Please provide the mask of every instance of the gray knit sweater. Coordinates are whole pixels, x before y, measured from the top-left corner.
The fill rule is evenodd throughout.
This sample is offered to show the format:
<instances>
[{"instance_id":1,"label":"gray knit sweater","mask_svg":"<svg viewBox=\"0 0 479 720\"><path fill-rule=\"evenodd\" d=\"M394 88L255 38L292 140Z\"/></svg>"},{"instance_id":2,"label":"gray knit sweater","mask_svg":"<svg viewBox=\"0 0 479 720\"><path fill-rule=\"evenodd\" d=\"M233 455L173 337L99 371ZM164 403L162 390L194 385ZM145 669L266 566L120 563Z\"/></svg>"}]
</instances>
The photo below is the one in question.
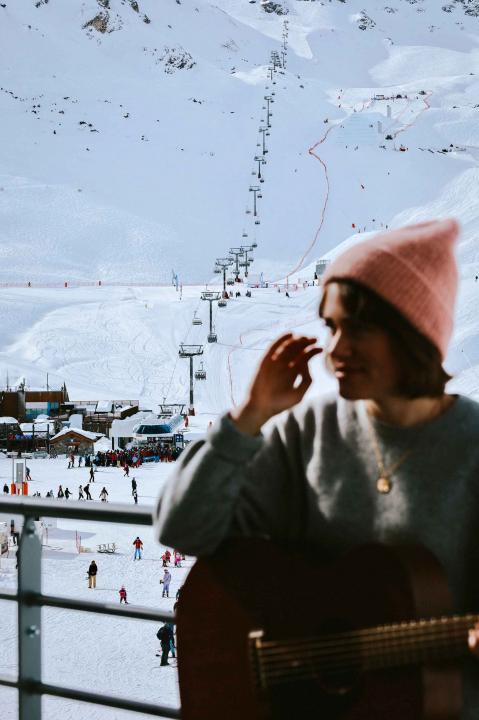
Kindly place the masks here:
<instances>
[{"instance_id":1,"label":"gray knit sweater","mask_svg":"<svg viewBox=\"0 0 479 720\"><path fill-rule=\"evenodd\" d=\"M239 432L225 415L210 432L206 440L194 443L184 452L160 497L157 509L157 528L160 541L190 554L201 555L211 553L224 538L234 536L268 536L274 539L315 544L336 554L363 542L420 543L432 550L445 569L458 612L479 612L479 404L460 395L445 413L428 423L410 428L394 427L367 417L364 404L331 397L325 397L301 404L275 418L265 435L254 437ZM393 485L390 494L380 495L376 489L378 470L369 423L373 425L386 469L409 449L410 454L392 477ZM479 662L472 658L465 663L466 681L466 706L462 720L479 720Z\"/></svg>"}]
</instances>

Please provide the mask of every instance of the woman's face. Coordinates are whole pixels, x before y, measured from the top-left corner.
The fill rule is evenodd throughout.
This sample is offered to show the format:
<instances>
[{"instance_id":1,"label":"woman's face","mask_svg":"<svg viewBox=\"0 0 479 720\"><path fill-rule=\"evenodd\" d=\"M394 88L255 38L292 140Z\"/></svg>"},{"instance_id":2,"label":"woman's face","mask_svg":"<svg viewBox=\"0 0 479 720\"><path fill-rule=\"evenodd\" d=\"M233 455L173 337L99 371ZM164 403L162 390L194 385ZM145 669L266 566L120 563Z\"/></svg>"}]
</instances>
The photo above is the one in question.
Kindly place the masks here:
<instances>
[{"instance_id":1,"label":"woman's face","mask_svg":"<svg viewBox=\"0 0 479 720\"><path fill-rule=\"evenodd\" d=\"M399 377L399 369L391 340L387 332L377 327L349 317L342 304L338 283L329 283L325 292L325 297L322 310L322 318L329 330L329 336L325 348L327 364L334 374L339 383L340 396L350 400L367 399L379 399L389 396L397 395L397 389Z\"/></svg>"}]
</instances>

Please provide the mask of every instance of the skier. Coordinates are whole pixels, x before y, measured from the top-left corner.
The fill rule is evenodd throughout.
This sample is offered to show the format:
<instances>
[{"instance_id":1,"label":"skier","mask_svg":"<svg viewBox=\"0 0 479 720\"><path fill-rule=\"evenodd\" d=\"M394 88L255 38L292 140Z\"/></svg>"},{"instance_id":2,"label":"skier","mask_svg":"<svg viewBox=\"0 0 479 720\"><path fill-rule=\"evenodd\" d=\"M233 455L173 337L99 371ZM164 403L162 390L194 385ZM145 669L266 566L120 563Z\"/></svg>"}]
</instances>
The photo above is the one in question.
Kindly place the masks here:
<instances>
[{"instance_id":1,"label":"skier","mask_svg":"<svg viewBox=\"0 0 479 720\"><path fill-rule=\"evenodd\" d=\"M174 566L180 568L181 568L181 564L182 556L180 553L175 550L174 551Z\"/></svg>"},{"instance_id":2,"label":"skier","mask_svg":"<svg viewBox=\"0 0 479 720\"><path fill-rule=\"evenodd\" d=\"M134 503L137 504L138 504L138 495L136 489L134 489L132 495L133 495Z\"/></svg>"},{"instance_id":3,"label":"skier","mask_svg":"<svg viewBox=\"0 0 479 720\"><path fill-rule=\"evenodd\" d=\"M79 491L78 500L82 500L86 499L84 497L83 489L82 485L79 485Z\"/></svg>"},{"instance_id":4,"label":"skier","mask_svg":"<svg viewBox=\"0 0 479 720\"><path fill-rule=\"evenodd\" d=\"M92 560L89 567L87 572L88 578L88 585L89 589L94 588L96 588L96 577L98 568L97 567L95 560Z\"/></svg>"},{"instance_id":5,"label":"skier","mask_svg":"<svg viewBox=\"0 0 479 720\"><path fill-rule=\"evenodd\" d=\"M124 468L124 477L128 477L129 475L129 467L127 463L125 463Z\"/></svg>"},{"instance_id":6,"label":"skier","mask_svg":"<svg viewBox=\"0 0 479 720\"><path fill-rule=\"evenodd\" d=\"M100 493L99 497L102 502L107 502L108 494L108 493L105 487L103 487Z\"/></svg>"},{"instance_id":7,"label":"skier","mask_svg":"<svg viewBox=\"0 0 479 720\"><path fill-rule=\"evenodd\" d=\"M89 488L89 484L86 484L83 489L84 489L85 495L87 500L92 500L92 499Z\"/></svg>"},{"instance_id":8,"label":"skier","mask_svg":"<svg viewBox=\"0 0 479 720\"><path fill-rule=\"evenodd\" d=\"M83 456L84 455L80 455L79 458L78 467L81 467L82 466Z\"/></svg>"},{"instance_id":9,"label":"skier","mask_svg":"<svg viewBox=\"0 0 479 720\"><path fill-rule=\"evenodd\" d=\"M169 568L165 568L163 577L160 581L160 584L163 584L162 597L169 597L169 587L171 580L171 574L168 569Z\"/></svg>"},{"instance_id":10,"label":"skier","mask_svg":"<svg viewBox=\"0 0 479 720\"><path fill-rule=\"evenodd\" d=\"M8 495L9 493L9 488L7 483L5 483L3 487L3 493Z\"/></svg>"},{"instance_id":11,"label":"skier","mask_svg":"<svg viewBox=\"0 0 479 720\"><path fill-rule=\"evenodd\" d=\"M132 489L132 495L134 490L135 492L137 489L137 483L135 477L133 477L131 481Z\"/></svg>"},{"instance_id":12,"label":"skier","mask_svg":"<svg viewBox=\"0 0 479 720\"><path fill-rule=\"evenodd\" d=\"M143 548L143 544L140 538L137 536L135 540L131 543L135 546L134 559L134 560L138 559L136 558L141 559L141 552Z\"/></svg>"},{"instance_id":13,"label":"skier","mask_svg":"<svg viewBox=\"0 0 479 720\"><path fill-rule=\"evenodd\" d=\"M168 563L169 563L169 558L166 550L162 555L161 557L163 565L162 564L163 568L166 568Z\"/></svg>"},{"instance_id":14,"label":"skier","mask_svg":"<svg viewBox=\"0 0 479 720\"><path fill-rule=\"evenodd\" d=\"M32 479L30 474L30 470L27 466L25 469L26 471L25 480L27 481L31 481Z\"/></svg>"},{"instance_id":15,"label":"skier","mask_svg":"<svg viewBox=\"0 0 479 720\"><path fill-rule=\"evenodd\" d=\"M127 592L124 586L125 585L122 585L119 591L120 600L120 604L122 604L122 602L126 604L129 604L127 598Z\"/></svg>"},{"instance_id":16,"label":"skier","mask_svg":"<svg viewBox=\"0 0 479 720\"><path fill-rule=\"evenodd\" d=\"M67 486L64 492L64 494L67 501L72 494L70 490L69 490Z\"/></svg>"},{"instance_id":17,"label":"skier","mask_svg":"<svg viewBox=\"0 0 479 720\"><path fill-rule=\"evenodd\" d=\"M62 486L63 485L60 485L57 494L57 498L60 499L64 497L64 492Z\"/></svg>"},{"instance_id":18,"label":"skier","mask_svg":"<svg viewBox=\"0 0 479 720\"><path fill-rule=\"evenodd\" d=\"M94 471L93 465L91 465L90 468L89 481L91 482L95 482Z\"/></svg>"},{"instance_id":19,"label":"skier","mask_svg":"<svg viewBox=\"0 0 479 720\"><path fill-rule=\"evenodd\" d=\"M169 665L168 661L168 657L171 647L171 643L174 639L171 624L167 623L162 626L157 633L157 638L159 639L161 644L161 666L165 666ZM156 656L160 655L158 652Z\"/></svg>"}]
</instances>

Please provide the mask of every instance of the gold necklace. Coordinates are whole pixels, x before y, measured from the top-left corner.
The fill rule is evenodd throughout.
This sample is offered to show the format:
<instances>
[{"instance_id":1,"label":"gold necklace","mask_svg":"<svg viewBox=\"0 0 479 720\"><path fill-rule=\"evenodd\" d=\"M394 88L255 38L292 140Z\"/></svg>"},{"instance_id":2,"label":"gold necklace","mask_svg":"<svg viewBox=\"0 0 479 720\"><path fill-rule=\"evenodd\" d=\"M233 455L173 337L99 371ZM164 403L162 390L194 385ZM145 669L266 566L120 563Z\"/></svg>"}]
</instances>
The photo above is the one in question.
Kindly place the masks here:
<instances>
[{"instance_id":1,"label":"gold necklace","mask_svg":"<svg viewBox=\"0 0 479 720\"><path fill-rule=\"evenodd\" d=\"M385 467L373 425L366 410L369 431L375 454L379 472L379 476L376 482L376 489L381 494L387 494L391 491L393 483L392 482L391 477L398 468L402 465L412 452L412 449L408 449L397 461L387 468Z\"/></svg>"}]
</instances>

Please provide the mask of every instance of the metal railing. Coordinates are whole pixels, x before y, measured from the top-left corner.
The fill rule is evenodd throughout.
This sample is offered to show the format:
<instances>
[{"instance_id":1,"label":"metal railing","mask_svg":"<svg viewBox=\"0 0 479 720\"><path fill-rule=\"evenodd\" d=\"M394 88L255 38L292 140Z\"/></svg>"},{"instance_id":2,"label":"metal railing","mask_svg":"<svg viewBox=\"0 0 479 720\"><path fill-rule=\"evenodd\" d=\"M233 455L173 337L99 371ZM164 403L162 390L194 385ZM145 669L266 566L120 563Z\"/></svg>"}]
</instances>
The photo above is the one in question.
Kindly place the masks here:
<instances>
[{"instance_id":1,"label":"metal railing","mask_svg":"<svg viewBox=\"0 0 479 720\"><path fill-rule=\"evenodd\" d=\"M45 683L42 681L41 652L42 642L41 607L51 607L118 616L125 618L169 622L174 621L174 614L139 606L121 606L41 594L41 540L35 530L34 520L43 517L50 517L151 526L153 521L151 510L136 507L130 508L120 505L89 505L79 502L59 503L53 500L19 498L0 498L0 512L24 516L24 525L18 551L18 592L0 592L0 600L16 602L18 607L18 675L16 679L0 676L0 685L18 689L19 720L41 720L42 715L41 700L42 694L167 718L180 718L180 709L113 696Z\"/></svg>"}]
</instances>

